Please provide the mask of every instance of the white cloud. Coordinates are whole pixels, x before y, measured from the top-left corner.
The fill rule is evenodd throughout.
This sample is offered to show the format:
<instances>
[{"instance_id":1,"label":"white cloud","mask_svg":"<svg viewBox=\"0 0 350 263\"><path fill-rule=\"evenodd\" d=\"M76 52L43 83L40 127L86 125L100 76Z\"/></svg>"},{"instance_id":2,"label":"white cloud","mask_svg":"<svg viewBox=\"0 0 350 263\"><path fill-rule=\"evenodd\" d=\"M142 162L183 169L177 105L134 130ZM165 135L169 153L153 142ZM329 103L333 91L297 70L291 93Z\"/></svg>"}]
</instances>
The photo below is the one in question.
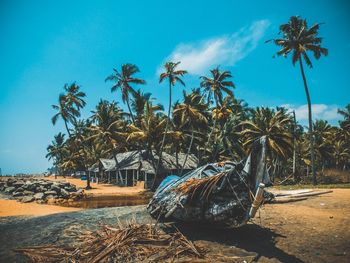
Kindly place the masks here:
<instances>
[{"instance_id":1,"label":"white cloud","mask_svg":"<svg viewBox=\"0 0 350 263\"><path fill-rule=\"evenodd\" d=\"M183 43L179 44L167 58L165 61L175 61L173 62L181 61L181 68L187 70L190 74L201 75L206 74L208 70L219 65L232 66L237 62L245 57L256 48L259 41L263 36L270 23L268 20L260 20L252 23L249 27L245 27L230 35L226 35L193 43ZM158 73L162 70L160 66Z\"/></svg>"},{"instance_id":2,"label":"white cloud","mask_svg":"<svg viewBox=\"0 0 350 263\"><path fill-rule=\"evenodd\" d=\"M313 120L320 119L326 120L333 124L334 124L338 123L336 122L341 119L341 116L337 113L337 109L342 108L336 105L318 104L312 104L312 114ZM306 124L308 120L308 109L307 104L297 106L295 105L289 104L285 104L280 106L287 108L291 111L293 111L294 110L296 115L296 119L302 123L302 124Z\"/></svg>"}]
</instances>

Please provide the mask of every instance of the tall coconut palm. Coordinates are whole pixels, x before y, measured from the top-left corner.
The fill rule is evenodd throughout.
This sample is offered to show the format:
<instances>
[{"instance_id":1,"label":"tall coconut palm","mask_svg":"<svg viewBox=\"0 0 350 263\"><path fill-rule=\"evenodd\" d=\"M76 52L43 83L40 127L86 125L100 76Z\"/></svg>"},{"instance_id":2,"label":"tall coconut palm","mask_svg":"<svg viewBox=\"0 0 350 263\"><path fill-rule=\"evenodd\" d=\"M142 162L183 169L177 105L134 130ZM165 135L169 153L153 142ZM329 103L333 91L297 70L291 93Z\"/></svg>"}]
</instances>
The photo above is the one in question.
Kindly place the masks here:
<instances>
[{"instance_id":1,"label":"tall coconut palm","mask_svg":"<svg viewBox=\"0 0 350 263\"><path fill-rule=\"evenodd\" d=\"M53 125L55 125L60 117L63 119L68 135L71 136L70 130L68 126L68 123L73 121L78 115L79 117L79 111L77 110L68 103L67 96L63 94L60 94L59 97L58 105L52 105L52 108L57 111L55 115L52 117L52 121Z\"/></svg>"},{"instance_id":2,"label":"tall coconut palm","mask_svg":"<svg viewBox=\"0 0 350 263\"><path fill-rule=\"evenodd\" d=\"M322 38L318 37L318 32L320 25L319 23L315 24L309 28L306 21L297 16L292 16L288 22L280 26L280 34L282 34L282 38L278 38L271 40L277 45L282 47L277 53L278 56L282 55L285 57L292 52L292 62L294 66L296 62L299 62L300 69L303 81L307 100L308 108L309 129L310 137L310 147L313 183L317 184L315 161L313 128L312 125L312 117L311 100L303 65L303 59L310 68L313 66L308 54L308 51L312 53L317 60L323 55L328 55L328 49L321 47Z\"/></svg>"},{"instance_id":3,"label":"tall coconut palm","mask_svg":"<svg viewBox=\"0 0 350 263\"><path fill-rule=\"evenodd\" d=\"M52 105L52 108L58 112L51 118L54 126L60 116L63 120L69 137L71 136L70 130L67 124L74 122L77 117L80 117L80 109L84 107L86 103L83 98L87 95L85 93L80 91L80 86L75 83L70 84L72 85L65 84L64 87L66 94L62 93L59 96L58 105Z\"/></svg>"},{"instance_id":4,"label":"tall coconut palm","mask_svg":"<svg viewBox=\"0 0 350 263\"><path fill-rule=\"evenodd\" d=\"M170 114L171 114L172 100L172 89L175 85L178 82L184 86L185 86L185 82L180 78L183 77L188 72L185 70L176 70L177 66L182 62L167 62L164 64L165 72L161 73L159 79L159 83L161 83L166 79L168 79L169 87L169 102L168 111L165 128L165 132L164 132L161 146L160 151L156 172L156 178L159 169L159 165L161 161L164 144L167 132L168 132L169 126L169 121L171 117Z\"/></svg>"},{"instance_id":5,"label":"tall coconut palm","mask_svg":"<svg viewBox=\"0 0 350 263\"><path fill-rule=\"evenodd\" d=\"M131 85L134 84L146 84L145 80L134 77L136 73L140 72L139 68L136 65L128 63L129 64L123 64L120 73L118 70L114 69L114 73L109 76L104 80L107 81L113 81L114 85L112 86L111 91L114 92L118 89L120 89L122 94L122 101L127 104L128 110L129 111L132 122L135 123L135 121L130 105L129 94L135 95L137 93Z\"/></svg>"},{"instance_id":6,"label":"tall coconut palm","mask_svg":"<svg viewBox=\"0 0 350 263\"><path fill-rule=\"evenodd\" d=\"M64 89L66 92L67 101L70 105L75 106L78 111L86 105L86 103L83 98L87 96L86 95L84 92L80 91L80 86L78 85L75 82L69 85L67 84L64 85Z\"/></svg>"},{"instance_id":7,"label":"tall coconut palm","mask_svg":"<svg viewBox=\"0 0 350 263\"><path fill-rule=\"evenodd\" d=\"M86 175L87 180L87 184L86 188L87 190L91 189L90 182L90 177L88 171L88 166L89 166L87 153L87 149L89 144L90 130L91 121L89 120L76 120L74 123L74 129L72 135L70 139L74 147L78 159L79 167L82 168Z\"/></svg>"},{"instance_id":8,"label":"tall coconut palm","mask_svg":"<svg viewBox=\"0 0 350 263\"><path fill-rule=\"evenodd\" d=\"M210 70L211 77L201 76L201 80L200 86L204 89L203 93L207 98L208 104L210 104L211 100L214 99L216 110L223 103L224 93L225 93L229 96L233 97L234 95L232 89L236 87L233 82L229 80L232 76L230 71L220 71L218 66L217 68ZM216 123L218 118L218 110L215 115L213 126L208 138L207 144L209 144L212 134L216 127Z\"/></svg>"}]
</instances>

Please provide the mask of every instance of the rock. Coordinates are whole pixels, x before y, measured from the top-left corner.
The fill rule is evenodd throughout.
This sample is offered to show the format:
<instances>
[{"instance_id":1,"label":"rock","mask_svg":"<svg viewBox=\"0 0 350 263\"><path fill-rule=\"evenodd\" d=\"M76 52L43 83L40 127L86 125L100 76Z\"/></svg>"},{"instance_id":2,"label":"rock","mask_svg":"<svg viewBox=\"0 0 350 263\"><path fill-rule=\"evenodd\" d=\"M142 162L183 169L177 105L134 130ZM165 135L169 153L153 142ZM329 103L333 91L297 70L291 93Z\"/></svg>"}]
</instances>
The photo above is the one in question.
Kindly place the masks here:
<instances>
[{"instance_id":1,"label":"rock","mask_svg":"<svg viewBox=\"0 0 350 263\"><path fill-rule=\"evenodd\" d=\"M45 195L44 193L40 192L38 194L37 192L34 196L35 199L38 200L43 199Z\"/></svg>"},{"instance_id":2,"label":"rock","mask_svg":"<svg viewBox=\"0 0 350 263\"><path fill-rule=\"evenodd\" d=\"M47 187L45 188L49 187L52 183L51 184L47 182L44 181L39 183L41 185L39 186L45 187Z\"/></svg>"},{"instance_id":3,"label":"rock","mask_svg":"<svg viewBox=\"0 0 350 263\"><path fill-rule=\"evenodd\" d=\"M16 190L16 188L12 186L9 186L11 187L7 187L5 190L5 193L9 193L10 194Z\"/></svg>"},{"instance_id":4,"label":"rock","mask_svg":"<svg viewBox=\"0 0 350 263\"><path fill-rule=\"evenodd\" d=\"M38 192L42 192L49 191L49 186L45 187L47 186L40 185L36 188Z\"/></svg>"},{"instance_id":5,"label":"rock","mask_svg":"<svg viewBox=\"0 0 350 263\"><path fill-rule=\"evenodd\" d=\"M76 191L76 187L75 187L71 185L69 186L65 186L64 189L69 192L73 192Z\"/></svg>"},{"instance_id":6,"label":"rock","mask_svg":"<svg viewBox=\"0 0 350 263\"><path fill-rule=\"evenodd\" d=\"M59 186L60 185L54 184L52 185L51 185L50 189L53 191L57 192L55 193L60 193L61 189Z\"/></svg>"},{"instance_id":7,"label":"rock","mask_svg":"<svg viewBox=\"0 0 350 263\"><path fill-rule=\"evenodd\" d=\"M52 197L54 196L50 196L50 198L47 198L47 204L55 204L56 202L55 198Z\"/></svg>"},{"instance_id":8,"label":"rock","mask_svg":"<svg viewBox=\"0 0 350 263\"><path fill-rule=\"evenodd\" d=\"M20 187L16 189L16 192L23 192L25 190L21 187Z\"/></svg>"},{"instance_id":9,"label":"rock","mask_svg":"<svg viewBox=\"0 0 350 263\"><path fill-rule=\"evenodd\" d=\"M79 189L75 192L79 195L80 195L84 193L84 189L80 188L82 189Z\"/></svg>"},{"instance_id":10,"label":"rock","mask_svg":"<svg viewBox=\"0 0 350 263\"><path fill-rule=\"evenodd\" d=\"M23 195L32 195L35 193L32 191L24 190L23 193Z\"/></svg>"},{"instance_id":11,"label":"rock","mask_svg":"<svg viewBox=\"0 0 350 263\"><path fill-rule=\"evenodd\" d=\"M57 192L52 190L49 191L44 192L44 194L48 196L51 195L57 195Z\"/></svg>"},{"instance_id":12,"label":"rock","mask_svg":"<svg viewBox=\"0 0 350 263\"><path fill-rule=\"evenodd\" d=\"M21 192L13 192L12 195L14 197L18 197L23 196L23 193Z\"/></svg>"},{"instance_id":13,"label":"rock","mask_svg":"<svg viewBox=\"0 0 350 263\"><path fill-rule=\"evenodd\" d=\"M26 196L22 198L21 202L26 203L34 201L35 197L34 199L34 196Z\"/></svg>"},{"instance_id":14,"label":"rock","mask_svg":"<svg viewBox=\"0 0 350 263\"><path fill-rule=\"evenodd\" d=\"M64 189L61 189L61 193L60 193L62 197L67 198L69 197L69 192Z\"/></svg>"},{"instance_id":15,"label":"rock","mask_svg":"<svg viewBox=\"0 0 350 263\"><path fill-rule=\"evenodd\" d=\"M13 186L17 188L22 186L23 184L24 186L24 182L22 181L18 181L14 183L13 182Z\"/></svg>"},{"instance_id":16,"label":"rock","mask_svg":"<svg viewBox=\"0 0 350 263\"><path fill-rule=\"evenodd\" d=\"M36 184L30 181L27 181L22 187L26 189L31 191L35 191L36 185Z\"/></svg>"}]
</instances>

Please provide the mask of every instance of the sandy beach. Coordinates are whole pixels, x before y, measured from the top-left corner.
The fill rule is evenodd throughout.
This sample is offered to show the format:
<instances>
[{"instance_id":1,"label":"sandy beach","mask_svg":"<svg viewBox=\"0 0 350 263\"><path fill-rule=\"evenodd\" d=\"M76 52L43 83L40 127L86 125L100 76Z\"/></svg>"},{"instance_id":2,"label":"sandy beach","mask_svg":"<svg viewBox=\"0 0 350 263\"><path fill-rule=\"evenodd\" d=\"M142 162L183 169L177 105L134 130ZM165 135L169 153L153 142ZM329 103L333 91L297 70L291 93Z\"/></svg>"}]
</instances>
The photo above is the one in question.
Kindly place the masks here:
<instances>
[{"instance_id":1,"label":"sandy beach","mask_svg":"<svg viewBox=\"0 0 350 263\"><path fill-rule=\"evenodd\" d=\"M62 213L74 212L82 210L84 208L71 207L67 207L56 205L42 204L38 204L34 202L28 203L22 203L15 200L11 200L6 198L0 198L0 217L19 216L41 216L53 214ZM133 187L121 187L113 185L107 184L101 184L91 183L92 190L84 190L88 198L101 197L131 197L135 198L145 191L144 186L142 181L137 186ZM43 179L54 181L64 181L69 182L77 186L77 188L86 188L86 182L79 179L68 177L64 178L60 176L56 180L54 176L50 176Z\"/></svg>"},{"instance_id":2,"label":"sandy beach","mask_svg":"<svg viewBox=\"0 0 350 263\"><path fill-rule=\"evenodd\" d=\"M110 184L101 184L93 183L91 182L90 184L92 188L91 190L85 190L86 194L91 196L92 195L94 196L99 195L120 196L137 195L145 191L144 186L144 182L138 182L137 186L131 187L122 187ZM77 186L77 188L85 188L86 186L86 181L75 178L69 177L63 177L59 176L56 180L54 176L48 176L50 177L46 177L43 179L54 181L63 181L68 182Z\"/></svg>"}]
</instances>

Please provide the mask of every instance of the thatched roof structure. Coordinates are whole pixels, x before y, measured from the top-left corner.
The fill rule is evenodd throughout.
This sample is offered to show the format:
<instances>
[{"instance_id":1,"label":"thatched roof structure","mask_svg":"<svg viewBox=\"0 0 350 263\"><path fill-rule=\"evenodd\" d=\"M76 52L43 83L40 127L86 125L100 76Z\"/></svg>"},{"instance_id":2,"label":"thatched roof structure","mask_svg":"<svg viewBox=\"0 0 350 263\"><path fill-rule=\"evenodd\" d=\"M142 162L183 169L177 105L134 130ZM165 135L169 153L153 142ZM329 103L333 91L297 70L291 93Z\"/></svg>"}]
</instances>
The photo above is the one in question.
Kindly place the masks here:
<instances>
[{"instance_id":1,"label":"thatched roof structure","mask_svg":"<svg viewBox=\"0 0 350 263\"><path fill-rule=\"evenodd\" d=\"M158 161L158 156L153 151L152 155L143 150L144 151L131 151L122 153L118 153L116 156L117 161L119 170L139 170L151 174L155 174L155 167ZM166 153L162 153L162 162L164 170L172 170L181 169L182 166L187 155L183 153L178 153L178 166L176 161L176 157ZM116 162L114 158L110 159L101 158L100 161L102 163L104 171L115 171L117 167ZM189 155L183 170L191 170L197 168L198 162L197 158L193 155ZM96 164L89 169L89 170L94 172L98 171L98 164Z\"/></svg>"}]
</instances>

